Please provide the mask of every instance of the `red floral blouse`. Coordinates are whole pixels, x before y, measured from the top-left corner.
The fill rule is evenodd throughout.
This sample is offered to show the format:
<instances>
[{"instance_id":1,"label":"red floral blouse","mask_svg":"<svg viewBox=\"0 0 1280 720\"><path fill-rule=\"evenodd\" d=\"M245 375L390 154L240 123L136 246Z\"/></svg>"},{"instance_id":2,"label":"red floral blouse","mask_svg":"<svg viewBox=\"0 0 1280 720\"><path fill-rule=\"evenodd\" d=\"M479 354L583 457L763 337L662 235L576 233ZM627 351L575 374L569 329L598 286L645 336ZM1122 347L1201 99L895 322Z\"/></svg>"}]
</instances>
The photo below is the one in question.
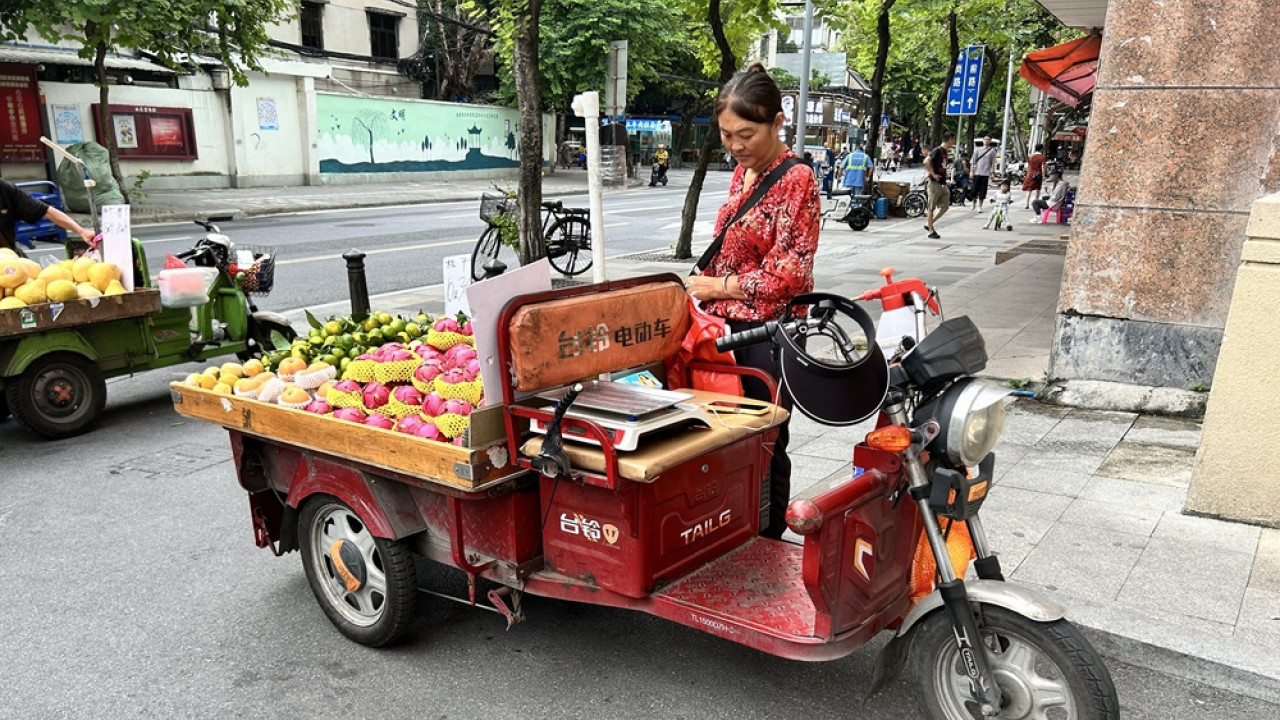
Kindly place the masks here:
<instances>
[{"instance_id":1,"label":"red floral blouse","mask_svg":"<svg viewBox=\"0 0 1280 720\"><path fill-rule=\"evenodd\" d=\"M819 235L820 205L818 184L811 168L801 163L787 171L755 206L727 230L721 249L702 274L709 276L737 275L739 286L748 299L707 301L703 307L710 314L736 321L765 321L779 319L791 297L813 290L813 263ZM751 187L743 187L744 167L737 167L731 181L728 200L720 209L715 227L716 235L752 192L759 181L785 159L796 155L789 149L755 179Z\"/></svg>"}]
</instances>

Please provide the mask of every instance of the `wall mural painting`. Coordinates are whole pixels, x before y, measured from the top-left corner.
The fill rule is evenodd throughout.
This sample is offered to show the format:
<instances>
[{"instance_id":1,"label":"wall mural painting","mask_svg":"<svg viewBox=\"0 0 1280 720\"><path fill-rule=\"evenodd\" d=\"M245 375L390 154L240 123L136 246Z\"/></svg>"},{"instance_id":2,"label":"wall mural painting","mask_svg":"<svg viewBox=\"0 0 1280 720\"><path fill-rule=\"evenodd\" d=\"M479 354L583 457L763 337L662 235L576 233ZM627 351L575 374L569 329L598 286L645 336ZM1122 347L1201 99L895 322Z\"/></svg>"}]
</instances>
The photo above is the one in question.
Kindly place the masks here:
<instances>
[{"instance_id":1,"label":"wall mural painting","mask_svg":"<svg viewBox=\"0 0 1280 720\"><path fill-rule=\"evenodd\" d=\"M509 168L518 167L517 110L484 106L318 94L320 173L418 172Z\"/></svg>"}]
</instances>

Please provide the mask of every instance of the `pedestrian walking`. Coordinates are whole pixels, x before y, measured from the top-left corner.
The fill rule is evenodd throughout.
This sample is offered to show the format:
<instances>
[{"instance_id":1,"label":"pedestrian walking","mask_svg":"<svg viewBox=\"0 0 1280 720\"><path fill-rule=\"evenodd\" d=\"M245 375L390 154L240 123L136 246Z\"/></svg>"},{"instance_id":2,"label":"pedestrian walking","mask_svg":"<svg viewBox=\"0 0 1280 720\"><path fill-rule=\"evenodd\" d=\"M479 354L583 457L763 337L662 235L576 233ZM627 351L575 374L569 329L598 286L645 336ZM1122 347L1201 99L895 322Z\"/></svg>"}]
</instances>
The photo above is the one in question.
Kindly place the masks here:
<instances>
[{"instance_id":1,"label":"pedestrian walking","mask_svg":"<svg viewBox=\"0 0 1280 720\"><path fill-rule=\"evenodd\" d=\"M846 157L842 169L842 186L849 188L851 196L863 194L863 190L866 184L873 165L871 158L860 148L856 149Z\"/></svg>"},{"instance_id":2,"label":"pedestrian walking","mask_svg":"<svg viewBox=\"0 0 1280 720\"><path fill-rule=\"evenodd\" d=\"M1043 175L1045 159L1043 152L1044 144L1036 144L1034 153L1028 158L1026 175L1022 186L1025 196L1024 209L1029 209L1031 200L1037 197L1043 185Z\"/></svg>"},{"instance_id":3,"label":"pedestrian walking","mask_svg":"<svg viewBox=\"0 0 1280 720\"><path fill-rule=\"evenodd\" d=\"M47 218L56 225L83 238L87 242L91 242L96 234L93 230L81 227L77 222L63 212L32 197L10 182L0 179L0 247L7 248L22 256L22 251L17 247L16 236L16 222L34 223Z\"/></svg>"},{"instance_id":4,"label":"pedestrian walking","mask_svg":"<svg viewBox=\"0 0 1280 720\"><path fill-rule=\"evenodd\" d=\"M988 193L989 180L993 169L996 156L996 150L992 143L992 137L986 133L983 137L983 147L976 151L974 157L972 165L973 177L973 198L976 202L976 210L981 211Z\"/></svg>"},{"instance_id":5,"label":"pedestrian walking","mask_svg":"<svg viewBox=\"0 0 1280 720\"><path fill-rule=\"evenodd\" d=\"M955 142L955 133L946 133L940 146L931 152L926 163L926 170L928 175L927 192L926 230L930 239L939 239L940 235L936 232L935 224L946 212L950 204L950 192L946 182L949 154Z\"/></svg>"}]
</instances>

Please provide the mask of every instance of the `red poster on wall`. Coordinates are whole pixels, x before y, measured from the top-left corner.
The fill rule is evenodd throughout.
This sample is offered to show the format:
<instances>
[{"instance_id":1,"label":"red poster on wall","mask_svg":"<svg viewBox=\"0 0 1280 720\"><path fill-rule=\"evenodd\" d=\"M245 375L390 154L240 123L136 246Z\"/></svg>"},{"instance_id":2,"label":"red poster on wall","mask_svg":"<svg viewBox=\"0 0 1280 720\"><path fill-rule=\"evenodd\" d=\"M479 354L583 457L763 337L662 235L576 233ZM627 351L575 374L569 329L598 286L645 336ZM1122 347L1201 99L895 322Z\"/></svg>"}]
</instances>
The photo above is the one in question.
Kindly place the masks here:
<instances>
[{"instance_id":1,"label":"red poster on wall","mask_svg":"<svg viewBox=\"0 0 1280 720\"><path fill-rule=\"evenodd\" d=\"M40 141L39 99L35 69L31 66L12 64L0 64L0 162L44 162L45 154Z\"/></svg>"}]
</instances>

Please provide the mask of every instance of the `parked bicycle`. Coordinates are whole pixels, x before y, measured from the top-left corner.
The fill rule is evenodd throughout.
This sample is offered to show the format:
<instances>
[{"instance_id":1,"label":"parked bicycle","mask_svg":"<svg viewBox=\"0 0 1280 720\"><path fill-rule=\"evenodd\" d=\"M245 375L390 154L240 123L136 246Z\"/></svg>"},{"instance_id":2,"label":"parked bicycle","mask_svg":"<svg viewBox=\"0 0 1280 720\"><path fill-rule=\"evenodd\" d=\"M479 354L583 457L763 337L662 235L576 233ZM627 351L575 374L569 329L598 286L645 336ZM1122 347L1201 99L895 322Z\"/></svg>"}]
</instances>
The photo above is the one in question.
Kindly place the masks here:
<instances>
[{"instance_id":1,"label":"parked bicycle","mask_svg":"<svg viewBox=\"0 0 1280 720\"><path fill-rule=\"evenodd\" d=\"M542 235L550 264L559 272L569 277L583 273L591 267L593 260L591 248L589 210L585 208L565 208L562 201L546 201L541 204L543 213ZM518 266L518 253L516 247L504 241L503 227L514 228L516 199L513 195L484 193L481 200L480 217L487 225L473 249L471 265L472 279L478 281L484 279L489 273L488 267L496 260L508 268Z\"/></svg>"}]
</instances>

